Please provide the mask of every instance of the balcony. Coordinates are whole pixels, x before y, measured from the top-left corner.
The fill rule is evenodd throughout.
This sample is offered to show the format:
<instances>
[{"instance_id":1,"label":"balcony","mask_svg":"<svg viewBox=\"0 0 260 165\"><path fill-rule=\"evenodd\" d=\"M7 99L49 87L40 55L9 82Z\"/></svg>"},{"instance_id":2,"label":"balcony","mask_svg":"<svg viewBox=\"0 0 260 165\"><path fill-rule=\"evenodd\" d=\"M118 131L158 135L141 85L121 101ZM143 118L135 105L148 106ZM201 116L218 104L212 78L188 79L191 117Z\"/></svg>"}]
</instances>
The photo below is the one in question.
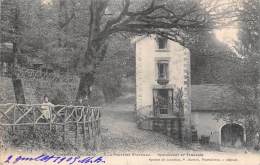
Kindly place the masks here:
<instances>
[{"instance_id":1,"label":"balcony","mask_svg":"<svg viewBox=\"0 0 260 165\"><path fill-rule=\"evenodd\" d=\"M165 85L169 83L169 79L167 78L158 78L157 81L157 83L161 85Z\"/></svg>"}]
</instances>

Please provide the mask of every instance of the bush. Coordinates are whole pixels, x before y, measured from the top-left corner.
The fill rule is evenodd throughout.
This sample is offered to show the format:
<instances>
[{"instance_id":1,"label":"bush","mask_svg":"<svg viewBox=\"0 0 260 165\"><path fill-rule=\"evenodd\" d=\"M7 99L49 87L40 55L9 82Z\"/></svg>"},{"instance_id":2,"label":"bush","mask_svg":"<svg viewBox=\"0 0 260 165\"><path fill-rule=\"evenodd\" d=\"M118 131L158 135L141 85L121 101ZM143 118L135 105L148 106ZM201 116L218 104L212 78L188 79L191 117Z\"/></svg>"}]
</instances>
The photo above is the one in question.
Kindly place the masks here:
<instances>
[{"instance_id":1,"label":"bush","mask_svg":"<svg viewBox=\"0 0 260 165\"><path fill-rule=\"evenodd\" d=\"M18 147L33 148L42 149L46 148L54 150L63 150L72 149L73 147L74 146L67 141L62 141L62 136L60 132L53 130L49 130L46 126L46 129L42 129L36 128L38 129L33 129L33 127L27 127L27 129L20 129L16 131L12 131L10 128L6 133L4 139L4 143L13 146Z\"/></svg>"}]
</instances>

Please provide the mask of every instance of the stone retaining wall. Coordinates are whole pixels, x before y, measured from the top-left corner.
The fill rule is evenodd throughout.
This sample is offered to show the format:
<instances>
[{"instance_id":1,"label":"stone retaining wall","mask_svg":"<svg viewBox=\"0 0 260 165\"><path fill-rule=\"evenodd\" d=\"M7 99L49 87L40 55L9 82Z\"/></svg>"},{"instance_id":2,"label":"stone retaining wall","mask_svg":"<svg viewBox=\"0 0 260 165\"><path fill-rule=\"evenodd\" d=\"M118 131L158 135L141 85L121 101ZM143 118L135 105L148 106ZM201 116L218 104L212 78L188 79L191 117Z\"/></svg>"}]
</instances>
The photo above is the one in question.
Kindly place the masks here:
<instances>
[{"instance_id":1,"label":"stone retaining wall","mask_svg":"<svg viewBox=\"0 0 260 165\"><path fill-rule=\"evenodd\" d=\"M42 102L42 98L45 94L49 96L50 100L55 100L56 97L65 97L64 100L66 100L66 104L71 104L75 99L76 94L79 82L65 83L63 82L51 83L47 81L38 81L24 80L23 78L22 82L23 84L26 101L27 104L37 104ZM0 75L0 103L15 103L15 96L13 88L13 86L11 78L1 77Z\"/></svg>"}]
</instances>

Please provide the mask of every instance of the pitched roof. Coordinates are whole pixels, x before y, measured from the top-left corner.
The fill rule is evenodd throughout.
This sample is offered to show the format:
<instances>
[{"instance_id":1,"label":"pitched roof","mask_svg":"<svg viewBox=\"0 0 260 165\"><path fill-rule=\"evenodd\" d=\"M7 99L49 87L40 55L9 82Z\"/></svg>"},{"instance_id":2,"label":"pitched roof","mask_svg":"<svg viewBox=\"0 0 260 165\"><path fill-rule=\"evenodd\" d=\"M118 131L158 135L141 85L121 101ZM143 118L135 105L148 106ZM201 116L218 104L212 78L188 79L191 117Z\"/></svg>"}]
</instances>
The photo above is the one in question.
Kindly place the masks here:
<instances>
[{"instance_id":1,"label":"pitched roof","mask_svg":"<svg viewBox=\"0 0 260 165\"><path fill-rule=\"evenodd\" d=\"M207 84L204 84L200 85L192 85L191 88L191 107L192 111L219 111L223 110L227 111L234 110L245 110L245 106L243 105L244 101L242 96L237 93L231 86L225 85Z\"/></svg>"}]
</instances>

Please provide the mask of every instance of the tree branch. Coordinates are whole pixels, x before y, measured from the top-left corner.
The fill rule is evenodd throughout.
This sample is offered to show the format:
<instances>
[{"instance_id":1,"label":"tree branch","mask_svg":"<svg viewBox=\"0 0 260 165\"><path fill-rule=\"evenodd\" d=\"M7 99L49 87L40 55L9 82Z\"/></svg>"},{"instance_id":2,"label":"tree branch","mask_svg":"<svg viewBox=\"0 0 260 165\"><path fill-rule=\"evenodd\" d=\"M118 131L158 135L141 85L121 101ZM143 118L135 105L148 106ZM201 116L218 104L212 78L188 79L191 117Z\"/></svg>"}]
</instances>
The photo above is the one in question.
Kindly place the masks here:
<instances>
[{"instance_id":1,"label":"tree branch","mask_svg":"<svg viewBox=\"0 0 260 165\"><path fill-rule=\"evenodd\" d=\"M62 29L64 29L72 20L75 16L75 2L72 0L70 0L72 4L72 12L69 18L64 21L66 22L60 22L59 27Z\"/></svg>"}]
</instances>

